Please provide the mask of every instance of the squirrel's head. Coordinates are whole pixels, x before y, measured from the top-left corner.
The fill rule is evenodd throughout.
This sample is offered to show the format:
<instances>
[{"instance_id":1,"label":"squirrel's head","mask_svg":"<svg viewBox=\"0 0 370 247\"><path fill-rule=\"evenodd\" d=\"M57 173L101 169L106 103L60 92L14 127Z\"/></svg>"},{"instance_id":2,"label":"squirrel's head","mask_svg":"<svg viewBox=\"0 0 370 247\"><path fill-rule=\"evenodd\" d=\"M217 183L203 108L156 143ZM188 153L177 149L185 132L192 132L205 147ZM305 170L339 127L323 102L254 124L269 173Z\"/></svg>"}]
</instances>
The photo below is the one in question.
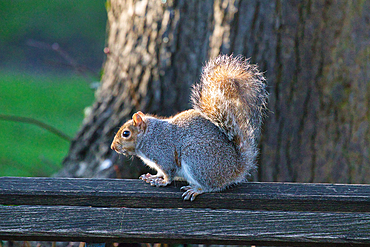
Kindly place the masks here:
<instances>
[{"instance_id":1,"label":"squirrel's head","mask_svg":"<svg viewBox=\"0 0 370 247\"><path fill-rule=\"evenodd\" d=\"M146 116L140 111L133 115L132 119L126 122L119 130L115 136L113 141L111 145L111 149L115 150L119 154L131 155L135 155L137 140L138 135L144 133L146 128L146 124L143 119Z\"/></svg>"}]
</instances>

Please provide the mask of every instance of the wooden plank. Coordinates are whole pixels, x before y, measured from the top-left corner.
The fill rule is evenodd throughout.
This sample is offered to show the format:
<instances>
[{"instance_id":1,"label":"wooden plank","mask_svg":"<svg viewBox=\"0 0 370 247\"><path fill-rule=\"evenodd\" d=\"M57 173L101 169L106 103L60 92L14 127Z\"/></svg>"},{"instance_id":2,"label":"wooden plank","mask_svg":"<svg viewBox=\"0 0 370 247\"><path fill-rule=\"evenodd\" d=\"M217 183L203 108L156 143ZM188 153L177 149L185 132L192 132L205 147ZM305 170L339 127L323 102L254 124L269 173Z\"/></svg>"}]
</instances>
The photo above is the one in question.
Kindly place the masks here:
<instances>
[{"instance_id":1,"label":"wooden plank","mask_svg":"<svg viewBox=\"0 0 370 247\"><path fill-rule=\"evenodd\" d=\"M0 204L7 205L65 205L111 207L168 208L186 208L195 207L199 208L260 210L317 211L370 212L370 185L321 184L277 183L248 183L240 185L220 193L208 193L201 195L193 202L182 201L180 187L184 184L178 182L166 187L157 188L149 185L140 180L102 179L41 178L19 178L1 177L0 182Z\"/></svg>"},{"instance_id":2,"label":"wooden plank","mask_svg":"<svg viewBox=\"0 0 370 247\"><path fill-rule=\"evenodd\" d=\"M280 244L284 243L307 244L311 246L315 244L370 244L370 213L340 213L263 211L235 210L187 209L155 209L133 208L100 208L73 206L0 206L0 239L7 240L14 238L18 240L78 241L101 242L141 242L225 244Z\"/></svg>"}]
</instances>

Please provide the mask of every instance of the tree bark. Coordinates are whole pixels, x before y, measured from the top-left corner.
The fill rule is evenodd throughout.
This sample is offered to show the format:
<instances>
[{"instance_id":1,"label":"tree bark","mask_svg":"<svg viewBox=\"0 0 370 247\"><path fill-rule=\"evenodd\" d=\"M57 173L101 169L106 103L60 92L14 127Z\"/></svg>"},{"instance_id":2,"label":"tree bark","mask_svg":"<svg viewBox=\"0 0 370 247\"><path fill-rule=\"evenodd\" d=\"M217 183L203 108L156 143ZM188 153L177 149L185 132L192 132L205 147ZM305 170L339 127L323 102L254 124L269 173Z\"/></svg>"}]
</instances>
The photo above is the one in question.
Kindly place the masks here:
<instances>
[{"instance_id":1,"label":"tree bark","mask_svg":"<svg viewBox=\"0 0 370 247\"><path fill-rule=\"evenodd\" d=\"M202 67L206 60L219 54L240 54L251 58L251 63L257 63L267 78L270 93L269 112L264 125L260 144L261 154L259 159L260 167L253 179L263 181L339 182L348 183L370 183L369 153L370 149L369 113L370 93L369 75L370 67L370 1L219 1L164 1L135 1L111 0L108 4L108 21L107 54L101 86L96 95L96 100L71 146L70 151L63 163L64 167L58 176L85 177L137 177L144 167L137 162L119 157L109 147L115 132L136 111L168 116L189 108L189 90L192 84L199 79Z\"/></svg>"}]
</instances>

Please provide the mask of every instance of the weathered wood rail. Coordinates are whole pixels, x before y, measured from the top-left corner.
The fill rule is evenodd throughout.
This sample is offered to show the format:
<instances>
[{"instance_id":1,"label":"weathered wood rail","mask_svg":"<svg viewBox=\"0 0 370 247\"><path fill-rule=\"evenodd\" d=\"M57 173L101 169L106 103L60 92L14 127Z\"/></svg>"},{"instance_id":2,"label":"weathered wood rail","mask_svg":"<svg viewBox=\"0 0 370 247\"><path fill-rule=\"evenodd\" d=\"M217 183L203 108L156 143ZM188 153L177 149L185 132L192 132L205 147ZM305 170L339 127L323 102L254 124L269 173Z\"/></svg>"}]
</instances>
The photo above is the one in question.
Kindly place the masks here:
<instances>
[{"instance_id":1,"label":"weathered wood rail","mask_svg":"<svg viewBox=\"0 0 370 247\"><path fill-rule=\"evenodd\" d=\"M220 193L211 193L198 196L194 202L182 201L179 187L183 184L177 183L168 187L160 188L153 187L139 180L94 179L38 178L21 178L1 177L0 182L0 240L9 240L84 241L89 242L142 242L243 244L266 245L295 245L320 246L339 245L370 246L370 185L312 184L286 183L247 183Z\"/></svg>"}]
</instances>

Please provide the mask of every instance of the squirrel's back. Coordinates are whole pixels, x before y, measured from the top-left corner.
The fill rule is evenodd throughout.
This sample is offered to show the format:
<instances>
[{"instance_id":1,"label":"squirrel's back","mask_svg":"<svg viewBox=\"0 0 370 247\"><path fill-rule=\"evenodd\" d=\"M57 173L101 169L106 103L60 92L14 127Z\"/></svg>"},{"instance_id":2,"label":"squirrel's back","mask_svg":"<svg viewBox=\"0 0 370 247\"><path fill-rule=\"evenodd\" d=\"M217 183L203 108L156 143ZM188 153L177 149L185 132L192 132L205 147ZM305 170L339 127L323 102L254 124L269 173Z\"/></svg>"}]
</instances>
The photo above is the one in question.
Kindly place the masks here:
<instances>
[{"instance_id":1,"label":"squirrel's back","mask_svg":"<svg viewBox=\"0 0 370 247\"><path fill-rule=\"evenodd\" d=\"M212 122L227 136L229 140L233 141L243 157L245 163L254 166L254 161L257 154L256 139L259 135L263 114L265 108L268 95L263 75L258 71L257 66L250 64L248 60L240 56L219 55L219 56L211 60L204 66L200 83L193 86L192 96L193 108L199 111Z\"/></svg>"}]
</instances>

